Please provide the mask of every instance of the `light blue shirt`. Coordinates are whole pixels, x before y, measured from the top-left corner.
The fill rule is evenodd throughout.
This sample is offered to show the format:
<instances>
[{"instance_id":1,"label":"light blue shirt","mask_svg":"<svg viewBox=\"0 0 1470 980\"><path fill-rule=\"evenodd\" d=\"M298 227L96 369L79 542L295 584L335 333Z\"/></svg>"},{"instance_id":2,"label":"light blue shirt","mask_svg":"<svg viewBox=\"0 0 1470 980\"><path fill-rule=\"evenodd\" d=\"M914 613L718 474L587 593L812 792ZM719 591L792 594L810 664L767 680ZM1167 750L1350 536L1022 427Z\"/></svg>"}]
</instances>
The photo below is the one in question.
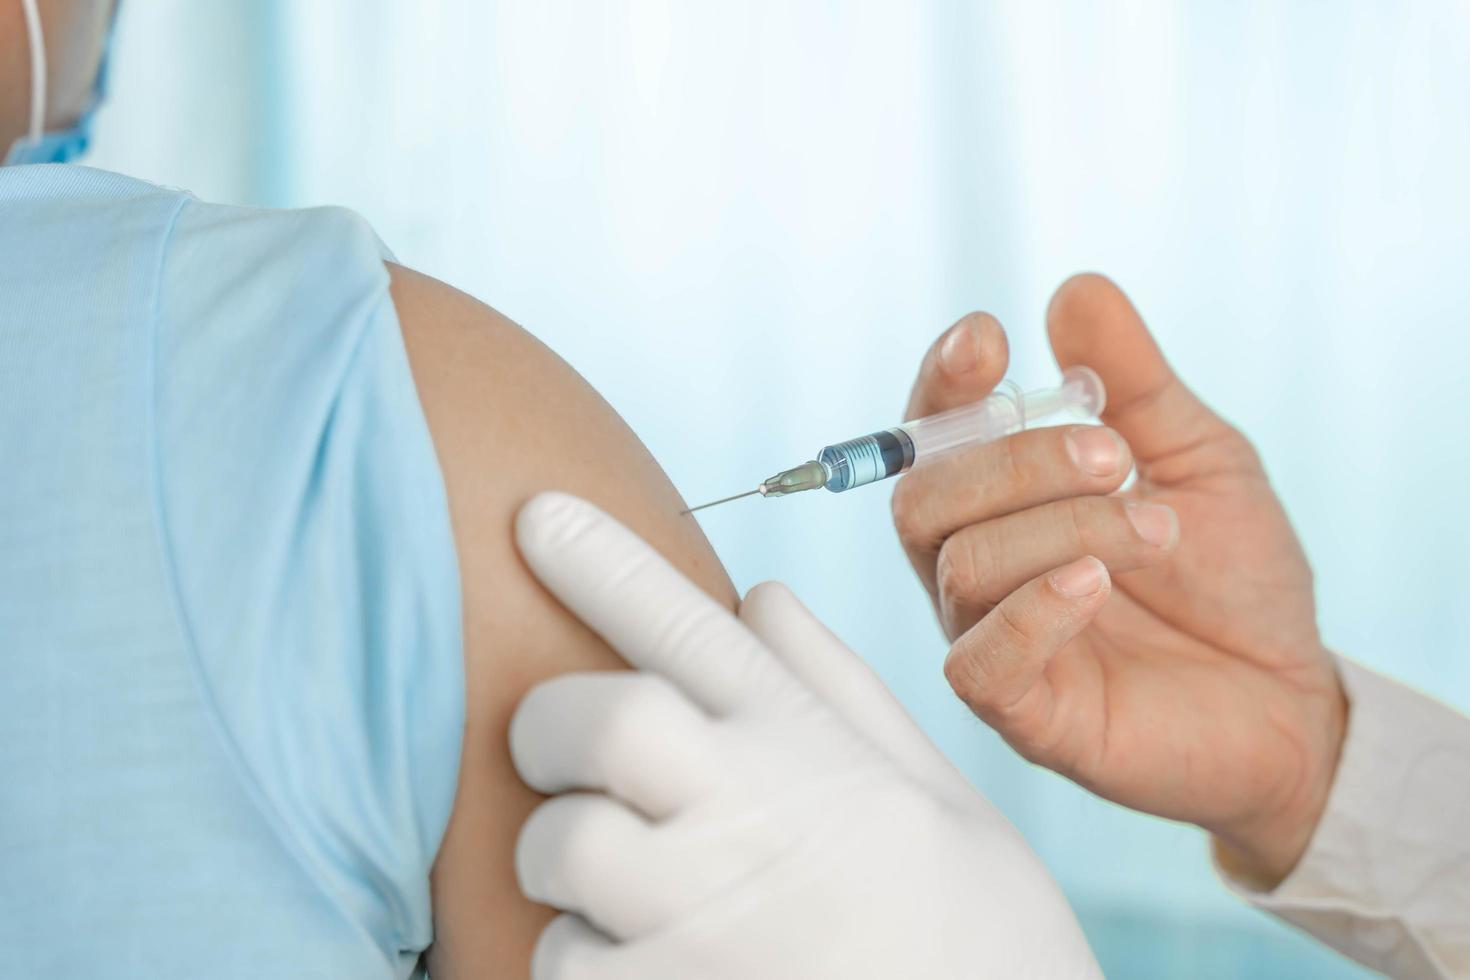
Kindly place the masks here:
<instances>
[{"instance_id":1,"label":"light blue shirt","mask_svg":"<svg viewBox=\"0 0 1470 980\"><path fill-rule=\"evenodd\" d=\"M409 977L432 936L428 878L455 795L463 720L459 581L443 485L405 355L379 242L363 220L342 209L272 212L206 205L183 193L84 167L36 166L0 169L0 958L0 975L42 978Z\"/></svg>"}]
</instances>

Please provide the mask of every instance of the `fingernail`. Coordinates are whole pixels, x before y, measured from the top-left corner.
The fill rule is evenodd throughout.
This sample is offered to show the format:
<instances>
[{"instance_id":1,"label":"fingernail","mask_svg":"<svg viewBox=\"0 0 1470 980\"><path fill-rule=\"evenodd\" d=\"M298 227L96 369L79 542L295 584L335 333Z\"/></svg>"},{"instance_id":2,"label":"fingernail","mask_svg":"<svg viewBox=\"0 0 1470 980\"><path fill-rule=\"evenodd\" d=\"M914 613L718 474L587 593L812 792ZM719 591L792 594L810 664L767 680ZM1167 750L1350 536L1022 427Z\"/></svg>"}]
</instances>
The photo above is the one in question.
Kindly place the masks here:
<instances>
[{"instance_id":1,"label":"fingernail","mask_svg":"<svg viewBox=\"0 0 1470 980\"><path fill-rule=\"evenodd\" d=\"M1104 427L1081 427L1067 432L1065 439L1068 452L1076 466L1087 474L1101 477L1115 474L1121 464L1124 447L1120 436L1111 429Z\"/></svg>"},{"instance_id":2,"label":"fingernail","mask_svg":"<svg viewBox=\"0 0 1470 980\"><path fill-rule=\"evenodd\" d=\"M951 374L962 374L971 370L979 363L980 341L977 328L967 322L961 322L950 328L941 344L939 354L941 364L945 371Z\"/></svg>"},{"instance_id":3,"label":"fingernail","mask_svg":"<svg viewBox=\"0 0 1470 980\"><path fill-rule=\"evenodd\" d=\"M1147 542L1161 548L1171 548L1177 543L1179 531L1177 514L1167 505L1129 501L1126 505L1126 512L1129 520L1139 535Z\"/></svg>"},{"instance_id":4,"label":"fingernail","mask_svg":"<svg viewBox=\"0 0 1470 980\"><path fill-rule=\"evenodd\" d=\"M1062 595L1069 598L1081 598L1093 595L1100 591L1107 580L1107 574L1104 565L1096 558L1087 556L1062 567L1051 573L1049 580L1053 588Z\"/></svg>"}]
</instances>

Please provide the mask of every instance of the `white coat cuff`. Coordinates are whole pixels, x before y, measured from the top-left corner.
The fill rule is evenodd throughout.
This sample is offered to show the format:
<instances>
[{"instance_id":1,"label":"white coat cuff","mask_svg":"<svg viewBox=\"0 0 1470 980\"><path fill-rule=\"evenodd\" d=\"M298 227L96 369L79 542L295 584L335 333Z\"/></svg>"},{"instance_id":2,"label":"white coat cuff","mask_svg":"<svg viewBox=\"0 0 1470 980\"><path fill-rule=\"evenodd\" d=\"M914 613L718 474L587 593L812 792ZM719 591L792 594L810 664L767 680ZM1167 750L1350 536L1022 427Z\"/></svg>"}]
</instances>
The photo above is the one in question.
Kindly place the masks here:
<instances>
[{"instance_id":1,"label":"white coat cuff","mask_svg":"<svg viewBox=\"0 0 1470 980\"><path fill-rule=\"evenodd\" d=\"M1470 972L1470 847L1465 830L1470 826L1470 720L1428 697L1342 657L1337 664L1351 708L1339 766L1322 818L1298 865L1274 890L1262 891L1229 874L1216 859L1216 869L1230 889L1245 900L1296 925L1363 964L1396 977L1445 977Z\"/></svg>"}]
</instances>

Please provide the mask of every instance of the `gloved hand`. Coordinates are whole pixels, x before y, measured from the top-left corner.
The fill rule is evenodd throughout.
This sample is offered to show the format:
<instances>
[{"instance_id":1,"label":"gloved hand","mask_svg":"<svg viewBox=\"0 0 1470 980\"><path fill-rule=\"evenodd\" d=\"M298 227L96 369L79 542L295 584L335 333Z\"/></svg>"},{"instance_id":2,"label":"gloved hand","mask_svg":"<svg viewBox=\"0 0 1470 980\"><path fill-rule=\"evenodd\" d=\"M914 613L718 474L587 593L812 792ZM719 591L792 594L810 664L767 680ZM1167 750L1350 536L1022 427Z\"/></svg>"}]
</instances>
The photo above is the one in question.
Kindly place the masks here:
<instances>
[{"instance_id":1,"label":"gloved hand","mask_svg":"<svg viewBox=\"0 0 1470 980\"><path fill-rule=\"evenodd\" d=\"M905 475L894 491L893 509L898 532L954 643L944 669L957 694L1023 755L1122 805L1200 825L1215 834L1227 867L1266 885L1282 880L1303 852L1324 808L1343 741L1347 705L1340 682L1317 630L1311 570L1254 450L1244 437L1203 404L1173 373L1131 303L1110 281L1090 274L1064 283L1047 311L1051 342L1059 365L1088 364L1108 387L1107 427L1044 427L947 457ZM976 314L953 327L927 356L910 404L910 418L950 408L983 397L1007 369L1005 336L994 319ZM1138 480L1126 492L1117 492L1136 461Z\"/></svg>"},{"instance_id":2,"label":"gloved hand","mask_svg":"<svg viewBox=\"0 0 1470 980\"><path fill-rule=\"evenodd\" d=\"M1100 974L1068 904L1019 834L937 751L869 669L778 584L752 589L736 619L697 589L632 533L584 501L561 494L541 494L520 511L516 533L525 560L544 584L639 671L563 675L531 690L510 725L511 751L518 770L530 786L555 796L532 813L519 838L515 864L526 895L564 911L541 936L531 968L535 980L623 980L884 978L1096 977Z\"/></svg>"}]
</instances>

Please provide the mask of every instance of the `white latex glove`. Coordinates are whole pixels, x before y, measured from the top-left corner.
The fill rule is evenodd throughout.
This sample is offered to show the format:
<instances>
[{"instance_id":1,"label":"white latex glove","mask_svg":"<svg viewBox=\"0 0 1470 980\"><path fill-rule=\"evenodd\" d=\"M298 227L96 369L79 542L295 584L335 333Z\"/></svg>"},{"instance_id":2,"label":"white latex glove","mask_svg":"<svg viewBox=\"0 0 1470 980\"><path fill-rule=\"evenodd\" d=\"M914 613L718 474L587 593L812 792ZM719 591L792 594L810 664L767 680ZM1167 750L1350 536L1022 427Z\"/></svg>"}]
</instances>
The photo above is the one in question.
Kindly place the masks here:
<instances>
[{"instance_id":1,"label":"white latex glove","mask_svg":"<svg viewBox=\"0 0 1470 980\"><path fill-rule=\"evenodd\" d=\"M771 582L752 589L737 619L691 584L635 535L585 501L562 494L541 494L520 511L516 532L524 558L545 585L640 671L565 675L539 685L521 703L509 731L514 762L528 785L554 796L534 811L520 834L516 857L520 886L531 899L565 910L541 935L531 968L535 980L686 980L690 978L1086 978L1101 976L1075 918L1047 872L1012 826L940 754L866 665L809 614L785 587Z\"/></svg>"}]
</instances>

